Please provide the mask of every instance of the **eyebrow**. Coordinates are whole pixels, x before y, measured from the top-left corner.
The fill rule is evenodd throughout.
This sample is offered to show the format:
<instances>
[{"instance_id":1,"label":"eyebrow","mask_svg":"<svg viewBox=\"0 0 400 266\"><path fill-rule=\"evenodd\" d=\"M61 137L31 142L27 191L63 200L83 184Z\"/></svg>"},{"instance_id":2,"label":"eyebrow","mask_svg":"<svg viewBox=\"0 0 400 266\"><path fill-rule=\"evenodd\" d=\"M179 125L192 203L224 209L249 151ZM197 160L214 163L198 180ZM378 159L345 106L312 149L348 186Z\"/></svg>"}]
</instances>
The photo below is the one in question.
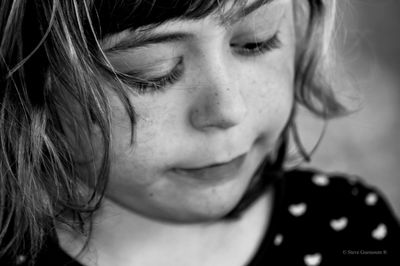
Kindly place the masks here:
<instances>
[{"instance_id":1,"label":"eyebrow","mask_svg":"<svg viewBox=\"0 0 400 266\"><path fill-rule=\"evenodd\" d=\"M105 53L109 53L122 51L126 50L145 46L151 44L164 43L182 41L186 40L193 37L193 34L181 32L163 33L140 32L136 32L128 37L126 37L119 41L111 47L104 50Z\"/></svg>"},{"instance_id":2,"label":"eyebrow","mask_svg":"<svg viewBox=\"0 0 400 266\"><path fill-rule=\"evenodd\" d=\"M247 6L246 6L242 9L239 10L239 12L234 12L234 13L223 18L222 25L227 24L233 24L239 20L249 15L260 8L261 7L265 5L270 4L276 0L256 0L256 1Z\"/></svg>"},{"instance_id":3,"label":"eyebrow","mask_svg":"<svg viewBox=\"0 0 400 266\"><path fill-rule=\"evenodd\" d=\"M122 51L146 46L150 44L167 43L180 41L184 41L194 37L194 35L190 33L182 32L160 33L154 33L149 30L141 30L143 31L138 31L131 34L127 37L123 37L122 39L118 41L110 47L104 50L105 53L116 53ZM222 26L226 26L228 24L233 24L254 12L263 6L271 3L276 0L256 0L256 1L234 13L226 16L221 16L220 23Z\"/></svg>"}]
</instances>

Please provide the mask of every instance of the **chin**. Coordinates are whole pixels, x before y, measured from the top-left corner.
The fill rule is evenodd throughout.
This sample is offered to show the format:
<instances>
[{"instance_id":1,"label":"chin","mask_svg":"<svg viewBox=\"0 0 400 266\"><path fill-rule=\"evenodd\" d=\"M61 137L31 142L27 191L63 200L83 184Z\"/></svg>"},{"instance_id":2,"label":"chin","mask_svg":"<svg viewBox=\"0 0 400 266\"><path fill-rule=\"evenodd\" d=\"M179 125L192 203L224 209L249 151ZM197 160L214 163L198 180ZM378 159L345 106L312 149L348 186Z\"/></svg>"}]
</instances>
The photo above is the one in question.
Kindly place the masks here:
<instances>
[{"instance_id":1,"label":"chin","mask_svg":"<svg viewBox=\"0 0 400 266\"><path fill-rule=\"evenodd\" d=\"M195 202L192 200L188 200L182 207L182 205L178 208L162 208L162 212L158 212L159 216L157 218L162 220L166 222L179 223L203 223L212 222L220 219L224 217L235 208L241 199L241 195L236 196L232 195L233 193L224 198L218 196L214 197L210 197L200 202Z\"/></svg>"}]
</instances>

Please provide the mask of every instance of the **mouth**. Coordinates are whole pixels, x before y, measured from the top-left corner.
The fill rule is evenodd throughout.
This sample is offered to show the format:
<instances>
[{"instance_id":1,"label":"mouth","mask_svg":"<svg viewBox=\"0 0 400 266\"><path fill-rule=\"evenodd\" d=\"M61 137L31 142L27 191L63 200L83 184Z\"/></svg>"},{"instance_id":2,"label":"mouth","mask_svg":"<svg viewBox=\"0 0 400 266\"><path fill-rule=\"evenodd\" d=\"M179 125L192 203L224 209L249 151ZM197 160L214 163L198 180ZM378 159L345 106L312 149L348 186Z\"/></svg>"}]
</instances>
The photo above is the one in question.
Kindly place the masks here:
<instances>
[{"instance_id":1,"label":"mouth","mask_svg":"<svg viewBox=\"0 0 400 266\"><path fill-rule=\"evenodd\" d=\"M231 160L224 163L219 163L207 165L203 167L195 168L173 168L172 171L177 175L198 180L211 181L220 181L234 178L240 173L247 155L248 154L243 154L237 157L236 157Z\"/></svg>"}]
</instances>

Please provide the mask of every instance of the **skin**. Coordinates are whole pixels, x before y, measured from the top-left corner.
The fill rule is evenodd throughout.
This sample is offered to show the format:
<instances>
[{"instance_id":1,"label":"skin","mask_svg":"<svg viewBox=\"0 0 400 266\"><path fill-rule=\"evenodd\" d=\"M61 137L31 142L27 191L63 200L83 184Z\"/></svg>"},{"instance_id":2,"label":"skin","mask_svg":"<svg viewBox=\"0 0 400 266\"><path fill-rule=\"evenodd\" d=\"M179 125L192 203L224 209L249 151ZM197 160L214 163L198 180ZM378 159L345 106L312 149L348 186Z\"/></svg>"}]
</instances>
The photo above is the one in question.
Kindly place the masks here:
<instances>
[{"instance_id":1,"label":"skin","mask_svg":"<svg viewBox=\"0 0 400 266\"><path fill-rule=\"evenodd\" d=\"M238 222L226 223L217 220L233 209L245 192L257 168L264 159L275 150L277 141L290 116L293 100L293 85L295 49L292 2L288 0L276 0L230 25L222 26L215 15L196 21L185 21L181 20L165 23L153 29L152 33L181 33L190 34L189 38L168 42L153 44L138 48L107 52L116 42L130 37L128 32L119 33L103 41L103 47L112 65L120 72L140 72L146 79L166 75L183 58L183 74L178 80L159 91L144 93L132 93L130 99L137 115L134 144L130 145L130 126L128 117L117 96L110 94L109 98L113 109L112 130L112 154L110 179L103 208L99 213L91 246L101 252L99 262L109 259L117 266L116 253L125 262L134 249L143 257L156 247L158 253L173 257L173 250L185 250L194 257L207 251L204 246L215 249L216 240L227 243L242 243L239 262L244 261L252 254L268 222L267 216L272 193L265 194ZM244 154L244 160L236 172L228 175L220 172L216 175L198 179L188 175L176 173L176 169L198 168L227 162ZM280 46L264 53L250 56L242 54L244 45L256 41L269 39L279 30ZM60 237L66 250L71 254L71 239L60 232ZM238 231L248 236L238 239L227 238L228 233ZM239 244L225 248L231 253L239 248ZM94 262L86 257L83 261L89 266ZM228 257L221 255L221 264ZM209 265L225 265L216 263L217 259Z\"/></svg>"},{"instance_id":2,"label":"skin","mask_svg":"<svg viewBox=\"0 0 400 266\"><path fill-rule=\"evenodd\" d=\"M113 147L111 177L107 195L109 199L133 211L152 218L176 222L196 222L219 218L231 210L243 195L257 167L265 157L276 148L275 144L289 117L293 102L292 89L294 51L290 1L279 1L261 8L242 20L228 27L221 27L214 16L196 22L182 21L166 23L151 31L158 33L182 32L194 35L186 40L155 44L142 48L130 49L108 54L109 60L117 70L123 72L144 70L145 75L152 77L167 73L175 66L178 57L183 57L184 72L180 80L158 92L132 95L131 100L137 114L134 145L130 146L130 130L128 118L117 98L112 96L111 101L114 110L112 140ZM175 175L171 169L178 168L195 168L230 161L243 153L246 157L239 173L226 180L218 176L207 181ZM260 39L265 40L272 37L279 29L282 46L260 55L246 56L239 54L239 49L235 50L229 45L236 42L240 45Z\"/></svg>"}]
</instances>

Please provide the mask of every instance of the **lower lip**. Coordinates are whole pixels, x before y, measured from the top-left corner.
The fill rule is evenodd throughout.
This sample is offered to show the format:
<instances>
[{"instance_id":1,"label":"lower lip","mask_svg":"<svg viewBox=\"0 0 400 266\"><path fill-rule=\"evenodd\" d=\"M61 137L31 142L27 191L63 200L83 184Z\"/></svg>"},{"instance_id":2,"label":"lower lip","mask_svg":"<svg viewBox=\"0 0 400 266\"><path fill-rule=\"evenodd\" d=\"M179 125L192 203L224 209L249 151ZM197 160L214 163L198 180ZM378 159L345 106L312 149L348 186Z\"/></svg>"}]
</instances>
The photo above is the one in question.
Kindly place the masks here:
<instances>
[{"instance_id":1,"label":"lower lip","mask_svg":"<svg viewBox=\"0 0 400 266\"><path fill-rule=\"evenodd\" d=\"M246 157L246 155L242 155L231 161L227 163L214 166L207 167L194 169L189 169L177 168L173 169L174 174L187 178L189 178L201 181L208 181L206 182L215 181L217 182L225 180L233 179L240 173Z\"/></svg>"}]
</instances>

